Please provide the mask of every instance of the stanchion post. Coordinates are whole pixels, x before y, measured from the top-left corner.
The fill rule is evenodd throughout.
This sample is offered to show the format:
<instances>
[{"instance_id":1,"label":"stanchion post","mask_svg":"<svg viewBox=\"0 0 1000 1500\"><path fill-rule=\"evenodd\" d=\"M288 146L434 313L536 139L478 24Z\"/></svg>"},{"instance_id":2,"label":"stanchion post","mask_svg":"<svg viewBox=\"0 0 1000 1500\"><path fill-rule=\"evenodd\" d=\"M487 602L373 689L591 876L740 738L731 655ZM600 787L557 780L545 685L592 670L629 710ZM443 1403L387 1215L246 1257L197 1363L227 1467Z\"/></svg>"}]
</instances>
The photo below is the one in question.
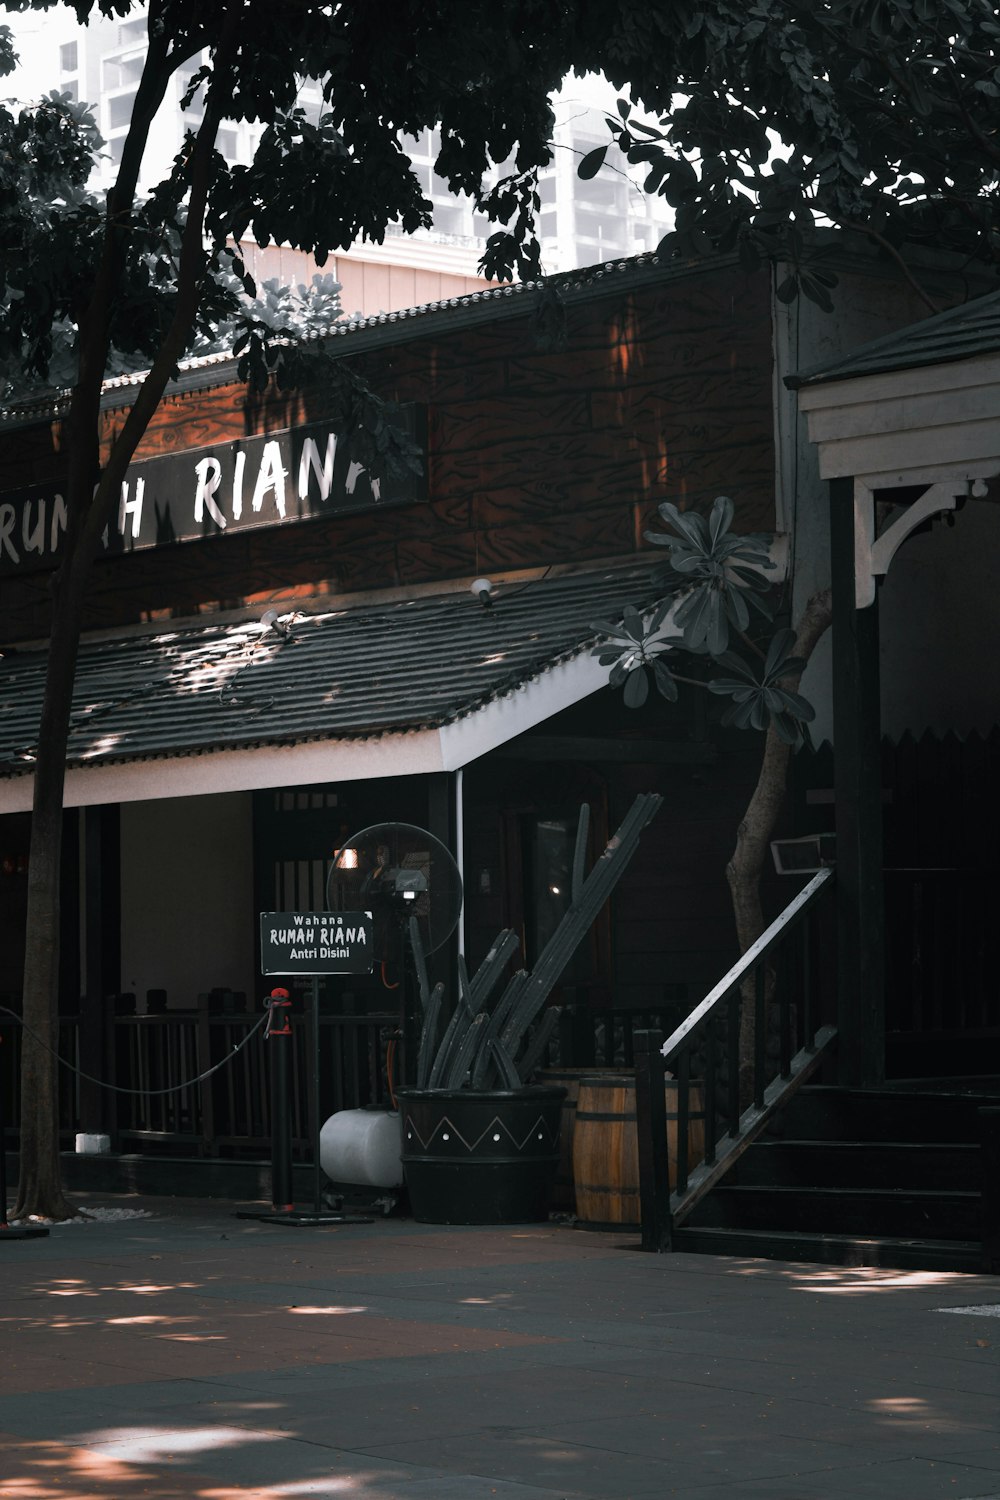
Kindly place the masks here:
<instances>
[{"instance_id":1,"label":"stanchion post","mask_svg":"<svg viewBox=\"0 0 1000 1500\"><path fill-rule=\"evenodd\" d=\"M289 1104L293 1038L290 1017L291 1001L287 989L273 989L266 1002L270 1012L265 1038L275 1044L270 1051L270 1083L272 1151L272 1205L275 1212L290 1213L294 1210L292 1174L291 1129Z\"/></svg>"},{"instance_id":2,"label":"stanchion post","mask_svg":"<svg viewBox=\"0 0 1000 1500\"><path fill-rule=\"evenodd\" d=\"M312 977L311 994L311 1061L310 1120L314 1160L313 1167L313 1210L318 1217L322 1211L322 1173L320 1155L320 1136L322 1122L320 1112L320 982L318 974Z\"/></svg>"}]
</instances>

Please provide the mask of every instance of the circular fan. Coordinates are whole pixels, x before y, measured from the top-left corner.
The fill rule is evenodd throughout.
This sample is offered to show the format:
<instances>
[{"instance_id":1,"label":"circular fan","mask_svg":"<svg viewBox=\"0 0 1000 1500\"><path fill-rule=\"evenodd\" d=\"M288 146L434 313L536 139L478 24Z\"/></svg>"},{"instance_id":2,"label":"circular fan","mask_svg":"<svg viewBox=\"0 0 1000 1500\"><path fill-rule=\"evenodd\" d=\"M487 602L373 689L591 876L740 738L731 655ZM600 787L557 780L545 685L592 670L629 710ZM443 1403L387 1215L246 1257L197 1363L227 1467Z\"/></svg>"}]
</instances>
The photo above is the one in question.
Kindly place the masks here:
<instances>
[{"instance_id":1,"label":"circular fan","mask_svg":"<svg viewBox=\"0 0 1000 1500\"><path fill-rule=\"evenodd\" d=\"M337 851L327 879L327 906L330 911L369 910L373 913L375 958L384 960L399 956L401 939L412 915L417 919L423 952L430 953L444 944L457 927L462 905L462 881L454 858L444 844L428 831L407 823L396 822L372 825L355 834Z\"/></svg>"}]
</instances>

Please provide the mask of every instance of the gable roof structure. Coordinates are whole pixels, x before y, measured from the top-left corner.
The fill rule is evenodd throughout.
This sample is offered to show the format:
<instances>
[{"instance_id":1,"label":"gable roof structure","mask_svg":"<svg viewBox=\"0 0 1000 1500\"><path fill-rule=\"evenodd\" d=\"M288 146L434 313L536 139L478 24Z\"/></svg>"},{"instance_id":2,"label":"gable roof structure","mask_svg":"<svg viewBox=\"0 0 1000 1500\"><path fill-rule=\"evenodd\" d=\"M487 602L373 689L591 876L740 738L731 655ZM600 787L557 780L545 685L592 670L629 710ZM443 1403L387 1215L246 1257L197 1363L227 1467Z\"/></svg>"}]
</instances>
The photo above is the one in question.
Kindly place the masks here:
<instances>
[{"instance_id":1,"label":"gable roof structure","mask_svg":"<svg viewBox=\"0 0 1000 1500\"><path fill-rule=\"evenodd\" d=\"M864 345L832 363L827 362L788 376L785 382L790 389L801 389L829 382L887 373L920 367L950 363L1000 351L1000 294L1000 290L948 310Z\"/></svg>"},{"instance_id":2,"label":"gable roof structure","mask_svg":"<svg viewBox=\"0 0 1000 1500\"><path fill-rule=\"evenodd\" d=\"M821 477L828 480L850 478L867 492L943 483L959 495L1000 474L1000 295L999 290L857 349L845 358L786 377L786 384L798 390L798 407L807 418L810 439L817 445Z\"/></svg>"}]
</instances>

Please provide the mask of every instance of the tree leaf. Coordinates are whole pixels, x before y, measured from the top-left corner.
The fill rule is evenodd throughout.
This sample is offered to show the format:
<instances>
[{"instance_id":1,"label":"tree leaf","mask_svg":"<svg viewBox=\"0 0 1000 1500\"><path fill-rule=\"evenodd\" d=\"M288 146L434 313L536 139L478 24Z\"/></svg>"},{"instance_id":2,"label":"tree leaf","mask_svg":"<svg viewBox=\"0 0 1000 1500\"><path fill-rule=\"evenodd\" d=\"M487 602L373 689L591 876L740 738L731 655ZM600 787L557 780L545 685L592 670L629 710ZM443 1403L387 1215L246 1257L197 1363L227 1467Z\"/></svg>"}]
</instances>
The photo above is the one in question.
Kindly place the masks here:
<instances>
[{"instance_id":1,"label":"tree leaf","mask_svg":"<svg viewBox=\"0 0 1000 1500\"><path fill-rule=\"evenodd\" d=\"M608 147L604 145L593 149L586 154L579 163L577 169L577 175L580 179L587 180L594 178L604 165Z\"/></svg>"},{"instance_id":2,"label":"tree leaf","mask_svg":"<svg viewBox=\"0 0 1000 1500\"><path fill-rule=\"evenodd\" d=\"M649 692L649 684L645 669L640 667L627 675L624 688L624 703L630 708L639 708L646 702Z\"/></svg>"},{"instance_id":3,"label":"tree leaf","mask_svg":"<svg viewBox=\"0 0 1000 1500\"><path fill-rule=\"evenodd\" d=\"M721 538L731 527L735 512L734 502L727 496L720 495L714 500L709 519L709 534L710 544L713 549L717 546Z\"/></svg>"},{"instance_id":4,"label":"tree leaf","mask_svg":"<svg viewBox=\"0 0 1000 1500\"><path fill-rule=\"evenodd\" d=\"M678 700L678 686L666 663L661 659L656 659L653 663L653 672L655 684L659 692L667 701L674 702Z\"/></svg>"}]
</instances>

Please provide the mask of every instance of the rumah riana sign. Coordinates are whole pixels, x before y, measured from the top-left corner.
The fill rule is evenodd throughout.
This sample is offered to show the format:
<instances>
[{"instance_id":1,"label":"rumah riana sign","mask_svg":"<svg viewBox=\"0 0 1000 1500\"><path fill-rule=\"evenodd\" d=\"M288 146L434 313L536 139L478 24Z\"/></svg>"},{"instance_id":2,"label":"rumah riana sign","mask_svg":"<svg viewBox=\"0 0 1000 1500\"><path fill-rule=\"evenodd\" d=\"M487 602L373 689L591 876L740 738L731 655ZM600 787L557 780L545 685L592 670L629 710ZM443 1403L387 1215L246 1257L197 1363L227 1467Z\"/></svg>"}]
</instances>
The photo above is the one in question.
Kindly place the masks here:
<instances>
[{"instance_id":1,"label":"rumah riana sign","mask_svg":"<svg viewBox=\"0 0 1000 1500\"><path fill-rule=\"evenodd\" d=\"M281 975L370 972L374 962L373 950L374 938L372 913L362 912L268 912L260 914L261 952L261 972L266 975Z\"/></svg>"},{"instance_id":2,"label":"rumah riana sign","mask_svg":"<svg viewBox=\"0 0 1000 1500\"><path fill-rule=\"evenodd\" d=\"M319 422L133 462L123 482L116 519L103 535L103 556L111 557L174 543L223 537L250 529L274 527L315 518L417 503L426 498L426 461L421 475L409 474L376 480L351 456L350 443L327 423ZM51 568L59 563L67 516L61 481L53 480L0 494L0 575ZM414 403L391 408L392 420L426 456L425 409Z\"/></svg>"}]
</instances>

